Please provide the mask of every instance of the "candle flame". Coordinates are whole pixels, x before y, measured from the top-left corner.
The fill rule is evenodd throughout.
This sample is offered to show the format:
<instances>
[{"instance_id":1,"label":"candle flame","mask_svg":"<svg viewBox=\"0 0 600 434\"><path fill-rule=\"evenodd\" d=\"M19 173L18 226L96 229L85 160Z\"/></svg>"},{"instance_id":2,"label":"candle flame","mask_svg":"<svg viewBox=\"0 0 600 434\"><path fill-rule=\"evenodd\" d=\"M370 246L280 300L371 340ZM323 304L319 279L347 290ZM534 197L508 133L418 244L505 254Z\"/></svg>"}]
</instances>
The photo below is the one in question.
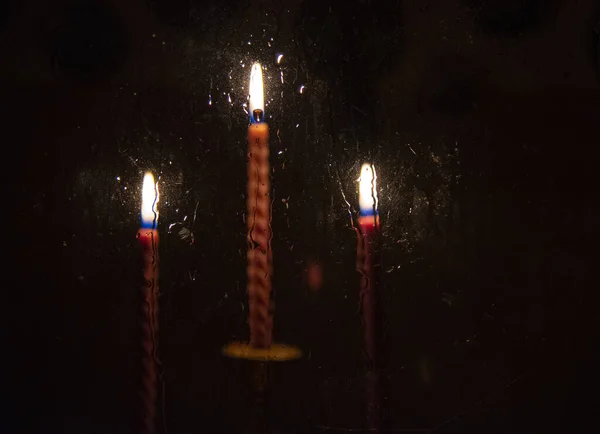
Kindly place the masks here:
<instances>
[{"instance_id":1,"label":"candle flame","mask_svg":"<svg viewBox=\"0 0 600 434\"><path fill-rule=\"evenodd\" d=\"M142 227L155 229L158 221L158 214L157 205L159 198L158 183L156 183L152 174L153 173L147 172L144 175L142 190L142 198L141 213Z\"/></svg>"},{"instance_id":2,"label":"candle flame","mask_svg":"<svg viewBox=\"0 0 600 434\"><path fill-rule=\"evenodd\" d=\"M251 122L259 122L259 120L255 119L254 112L256 110L262 110L262 119L264 119L264 93L262 73L262 68L259 62L252 64L250 79L249 92L249 110Z\"/></svg>"},{"instance_id":3,"label":"candle flame","mask_svg":"<svg viewBox=\"0 0 600 434\"><path fill-rule=\"evenodd\" d=\"M360 178L358 179L359 183L359 204L361 216L373 216L377 214L377 208L378 202L376 186L376 180L377 178L374 165L368 163L364 163L361 168Z\"/></svg>"}]
</instances>

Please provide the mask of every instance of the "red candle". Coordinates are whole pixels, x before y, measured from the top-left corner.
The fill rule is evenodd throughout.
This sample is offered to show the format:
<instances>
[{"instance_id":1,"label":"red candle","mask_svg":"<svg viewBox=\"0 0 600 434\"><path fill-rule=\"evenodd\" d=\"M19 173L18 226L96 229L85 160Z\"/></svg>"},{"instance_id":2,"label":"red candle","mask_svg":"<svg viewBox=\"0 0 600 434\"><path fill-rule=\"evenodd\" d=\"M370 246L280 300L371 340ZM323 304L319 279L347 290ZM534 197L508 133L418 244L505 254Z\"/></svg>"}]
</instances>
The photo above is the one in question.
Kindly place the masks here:
<instances>
[{"instance_id":1,"label":"red candle","mask_svg":"<svg viewBox=\"0 0 600 434\"><path fill-rule=\"evenodd\" d=\"M271 347L272 335L272 313L270 307L272 260L270 243L271 233L270 221L271 213L269 148L268 144L269 132L268 126L264 119L264 103L262 73L262 67L258 62L252 66L250 82L250 119L251 123L248 128L248 187L247 208L248 240L247 265L249 304L250 343L253 347L265 349Z\"/></svg>"},{"instance_id":2,"label":"red candle","mask_svg":"<svg viewBox=\"0 0 600 434\"><path fill-rule=\"evenodd\" d=\"M365 351L369 359L368 364L367 382L366 386L369 424L369 428L379 430L378 391L378 377L376 369L376 354L375 341L376 337L375 316L375 295L376 287L375 274L373 268L376 251L377 240L379 233L379 219L377 207L378 203L376 187L376 174L374 166L370 164L363 164L359 181L359 202L360 212L359 223L360 233L358 238L357 261L357 267L361 275L361 286L360 297L361 301Z\"/></svg>"},{"instance_id":3,"label":"red candle","mask_svg":"<svg viewBox=\"0 0 600 434\"><path fill-rule=\"evenodd\" d=\"M142 289L144 298L143 345L144 352L143 367L143 432L149 434L155 433L155 428L157 393L157 381L158 359L157 353L158 331L158 275L159 265L158 249L159 237L156 229L158 220L157 204L159 199L158 186L152 174L148 172L144 175L142 194L141 219L141 227L138 233L138 237L142 252L144 281Z\"/></svg>"},{"instance_id":4,"label":"red candle","mask_svg":"<svg viewBox=\"0 0 600 434\"><path fill-rule=\"evenodd\" d=\"M271 226L271 209L269 147L269 127L265 121L262 70L260 63L254 63L251 70L249 104L250 124L248 128L247 205L247 240L248 244L247 259L247 287L249 298L249 317L250 339L248 343L233 342L223 347L223 352L226 356L266 362L291 360L301 357L302 352L295 346L272 342L273 312L270 298L272 289L271 278L272 273ZM260 365L257 372L262 372Z\"/></svg>"}]
</instances>

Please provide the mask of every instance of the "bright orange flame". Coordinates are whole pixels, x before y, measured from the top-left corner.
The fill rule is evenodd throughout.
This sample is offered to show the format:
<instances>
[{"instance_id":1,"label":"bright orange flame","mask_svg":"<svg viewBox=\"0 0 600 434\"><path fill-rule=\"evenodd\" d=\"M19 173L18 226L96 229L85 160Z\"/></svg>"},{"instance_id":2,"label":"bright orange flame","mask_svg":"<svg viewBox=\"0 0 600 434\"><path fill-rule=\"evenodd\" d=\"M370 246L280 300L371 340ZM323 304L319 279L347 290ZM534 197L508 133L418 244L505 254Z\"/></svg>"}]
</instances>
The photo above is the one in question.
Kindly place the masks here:
<instances>
[{"instance_id":1,"label":"bright orange flame","mask_svg":"<svg viewBox=\"0 0 600 434\"><path fill-rule=\"evenodd\" d=\"M252 64L250 80L249 92L249 107L251 115L256 109L260 110L264 112L264 89L263 85L262 68L259 62Z\"/></svg>"},{"instance_id":2,"label":"bright orange flame","mask_svg":"<svg viewBox=\"0 0 600 434\"><path fill-rule=\"evenodd\" d=\"M157 204L159 200L159 196L158 185L155 181L152 173L146 172L144 175L142 191L141 218L143 227L154 227L158 220L158 213Z\"/></svg>"},{"instance_id":3,"label":"bright orange flame","mask_svg":"<svg viewBox=\"0 0 600 434\"><path fill-rule=\"evenodd\" d=\"M377 199L376 180L377 178L374 165L363 163L361 170L361 174L359 180L359 204L361 215L373 215L374 210L377 211L378 200Z\"/></svg>"}]
</instances>

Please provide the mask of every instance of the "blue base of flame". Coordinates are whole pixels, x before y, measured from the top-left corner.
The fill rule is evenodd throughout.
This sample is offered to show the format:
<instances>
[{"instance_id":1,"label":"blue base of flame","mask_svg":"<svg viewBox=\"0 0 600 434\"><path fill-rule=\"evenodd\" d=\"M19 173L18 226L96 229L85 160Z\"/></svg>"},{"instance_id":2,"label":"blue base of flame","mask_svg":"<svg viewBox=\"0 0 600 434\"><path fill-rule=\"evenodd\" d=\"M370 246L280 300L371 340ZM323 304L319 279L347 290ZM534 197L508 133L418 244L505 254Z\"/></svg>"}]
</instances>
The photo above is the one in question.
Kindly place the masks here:
<instances>
[{"instance_id":1,"label":"blue base of flame","mask_svg":"<svg viewBox=\"0 0 600 434\"><path fill-rule=\"evenodd\" d=\"M372 208L360 208L360 216L363 217L374 217L378 216L378 211Z\"/></svg>"},{"instance_id":2,"label":"blue base of flame","mask_svg":"<svg viewBox=\"0 0 600 434\"><path fill-rule=\"evenodd\" d=\"M144 229L152 229L152 230L156 229L156 218L152 220L149 220L141 219L141 228Z\"/></svg>"}]
</instances>

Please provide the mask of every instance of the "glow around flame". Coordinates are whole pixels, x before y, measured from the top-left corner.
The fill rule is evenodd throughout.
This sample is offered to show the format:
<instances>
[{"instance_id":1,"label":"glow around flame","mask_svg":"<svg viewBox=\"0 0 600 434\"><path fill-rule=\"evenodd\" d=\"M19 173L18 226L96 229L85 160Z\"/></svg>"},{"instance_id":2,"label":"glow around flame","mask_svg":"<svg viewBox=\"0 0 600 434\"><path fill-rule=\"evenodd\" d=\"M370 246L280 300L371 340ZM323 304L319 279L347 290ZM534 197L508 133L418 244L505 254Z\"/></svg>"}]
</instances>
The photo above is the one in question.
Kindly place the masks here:
<instances>
[{"instance_id":1,"label":"glow around flame","mask_svg":"<svg viewBox=\"0 0 600 434\"><path fill-rule=\"evenodd\" d=\"M142 190L141 219L143 228L150 228L155 229L158 221L158 213L157 204L159 200L159 196L158 185L155 181L152 173L146 172L144 175Z\"/></svg>"},{"instance_id":2,"label":"glow around flame","mask_svg":"<svg viewBox=\"0 0 600 434\"><path fill-rule=\"evenodd\" d=\"M359 183L359 204L361 216L373 216L377 214L377 208L378 202L376 186L376 182L377 178L374 166L365 162L361 168L360 178L358 179Z\"/></svg>"},{"instance_id":3,"label":"glow around flame","mask_svg":"<svg viewBox=\"0 0 600 434\"><path fill-rule=\"evenodd\" d=\"M250 79L249 92L249 110L251 122L256 122L253 115L254 110L259 109L263 111L263 120L264 118L264 93L262 73L262 68L259 62L252 64Z\"/></svg>"}]
</instances>

